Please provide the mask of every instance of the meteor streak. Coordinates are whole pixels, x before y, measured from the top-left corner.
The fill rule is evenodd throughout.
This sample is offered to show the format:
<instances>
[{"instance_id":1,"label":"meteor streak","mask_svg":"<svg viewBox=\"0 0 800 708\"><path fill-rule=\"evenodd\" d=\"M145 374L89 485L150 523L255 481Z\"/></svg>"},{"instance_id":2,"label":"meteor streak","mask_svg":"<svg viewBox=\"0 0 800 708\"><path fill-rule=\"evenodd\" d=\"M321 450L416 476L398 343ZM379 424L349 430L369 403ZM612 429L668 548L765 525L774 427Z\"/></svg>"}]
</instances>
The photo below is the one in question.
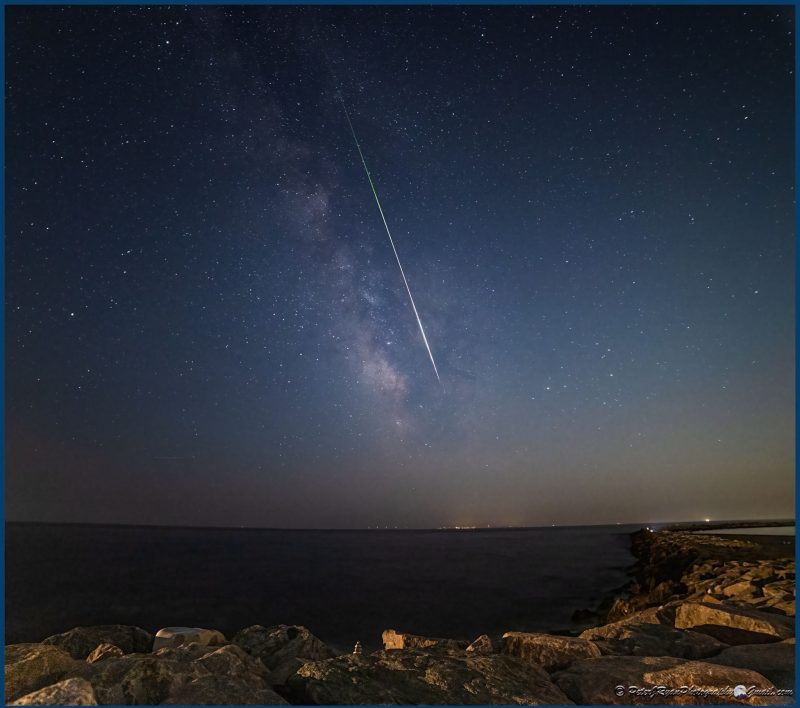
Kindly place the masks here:
<instances>
[{"instance_id":1,"label":"meteor streak","mask_svg":"<svg viewBox=\"0 0 800 708\"><path fill-rule=\"evenodd\" d=\"M441 384L441 379L417 309L393 239L371 175L367 165L348 110L341 93L337 90L337 96L341 104L370 186L394 254L414 312L420 331L437 379Z\"/></svg>"}]
</instances>

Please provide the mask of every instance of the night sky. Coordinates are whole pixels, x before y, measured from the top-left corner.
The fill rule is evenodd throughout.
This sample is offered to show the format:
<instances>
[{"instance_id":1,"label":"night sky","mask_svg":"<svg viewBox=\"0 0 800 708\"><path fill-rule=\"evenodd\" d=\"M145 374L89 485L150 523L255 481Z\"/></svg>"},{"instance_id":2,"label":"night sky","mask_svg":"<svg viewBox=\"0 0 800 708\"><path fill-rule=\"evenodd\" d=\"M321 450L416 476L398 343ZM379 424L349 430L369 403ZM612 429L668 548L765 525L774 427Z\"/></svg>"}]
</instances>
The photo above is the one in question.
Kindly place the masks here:
<instances>
[{"instance_id":1,"label":"night sky","mask_svg":"<svg viewBox=\"0 0 800 708\"><path fill-rule=\"evenodd\" d=\"M6 513L9 520L286 527L518 525L773 517L794 515L794 7L109 7L6 7ZM441 376L438 383L340 103L326 53L358 135Z\"/></svg>"}]
</instances>

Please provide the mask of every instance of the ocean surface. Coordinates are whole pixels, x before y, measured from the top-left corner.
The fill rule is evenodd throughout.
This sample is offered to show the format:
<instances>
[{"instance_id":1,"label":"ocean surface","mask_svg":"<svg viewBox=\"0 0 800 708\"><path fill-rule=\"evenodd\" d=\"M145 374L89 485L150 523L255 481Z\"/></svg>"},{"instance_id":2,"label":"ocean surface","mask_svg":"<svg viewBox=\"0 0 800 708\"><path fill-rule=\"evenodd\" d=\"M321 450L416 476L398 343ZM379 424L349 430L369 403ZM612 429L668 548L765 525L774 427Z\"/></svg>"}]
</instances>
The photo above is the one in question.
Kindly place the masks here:
<instances>
[{"instance_id":1,"label":"ocean surface","mask_svg":"<svg viewBox=\"0 0 800 708\"><path fill-rule=\"evenodd\" d=\"M639 526L581 527L444 531L311 531L16 524L6 524L6 643L36 641L75 626L112 623L137 625L154 632L163 626L196 626L219 629L229 636L248 625L301 624L335 648L348 651L358 639L367 649L379 649L381 632L388 628L424 635L472 639L483 633L498 634L507 631L559 631L579 628L570 621L574 610L594 606L627 581L626 569L635 561L629 551L629 534Z\"/></svg>"}]
</instances>

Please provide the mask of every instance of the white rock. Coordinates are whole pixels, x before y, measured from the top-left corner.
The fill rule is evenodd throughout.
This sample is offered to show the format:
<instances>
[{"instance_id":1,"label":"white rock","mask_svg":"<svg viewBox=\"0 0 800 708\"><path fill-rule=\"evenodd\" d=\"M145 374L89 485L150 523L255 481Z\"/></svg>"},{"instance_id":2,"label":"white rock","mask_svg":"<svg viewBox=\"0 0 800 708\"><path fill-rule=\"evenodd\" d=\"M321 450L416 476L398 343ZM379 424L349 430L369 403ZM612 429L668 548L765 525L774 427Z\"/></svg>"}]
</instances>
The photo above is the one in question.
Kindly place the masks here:
<instances>
[{"instance_id":1,"label":"white rock","mask_svg":"<svg viewBox=\"0 0 800 708\"><path fill-rule=\"evenodd\" d=\"M153 644L153 653L164 647L169 647L173 648L185 644L192 643L196 643L202 646L219 645L227 642L224 636L220 631L193 627L169 627L160 629L156 634Z\"/></svg>"}]
</instances>

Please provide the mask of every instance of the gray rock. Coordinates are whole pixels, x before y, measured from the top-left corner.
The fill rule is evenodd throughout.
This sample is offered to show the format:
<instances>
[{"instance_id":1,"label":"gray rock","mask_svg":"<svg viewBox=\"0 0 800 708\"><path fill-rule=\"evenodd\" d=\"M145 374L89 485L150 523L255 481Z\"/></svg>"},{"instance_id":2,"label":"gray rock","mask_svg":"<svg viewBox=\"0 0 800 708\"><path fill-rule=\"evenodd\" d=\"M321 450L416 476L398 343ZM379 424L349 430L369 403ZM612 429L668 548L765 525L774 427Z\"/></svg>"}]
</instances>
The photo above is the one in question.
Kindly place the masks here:
<instances>
[{"instance_id":1,"label":"gray rock","mask_svg":"<svg viewBox=\"0 0 800 708\"><path fill-rule=\"evenodd\" d=\"M91 683L99 705L157 705L169 697L198 675L190 663L148 654L132 654L117 658L111 658L91 664L84 663L79 675Z\"/></svg>"},{"instance_id":2,"label":"gray rock","mask_svg":"<svg viewBox=\"0 0 800 708\"><path fill-rule=\"evenodd\" d=\"M159 705L181 705L185 706L204 705L289 705L282 697L269 688L264 687L254 688L227 677L215 676L203 676L193 679L178 689Z\"/></svg>"},{"instance_id":3,"label":"gray rock","mask_svg":"<svg viewBox=\"0 0 800 708\"><path fill-rule=\"evenodd\" d=\"M157 705L166 701L177 704L191 700L209 700L226 686L230 689L237 685L236 698L225 699L223 703L239 703L248 692L267 701L275 701L267 680L268 671L259 660L246 653L240 646L228 645L214 649L193 643L175 648L164 648L153 654L135 654L86 665L82 674L93 686L99 703L115 705ZM261 699L253 698L257 703Z\"/></svg>"},{"instance_id":4,"label":"gray rock","mask_svg":"<svg viewBox=\"0 0 800 708\"><path fill-rule=\"evenodd\" d=\"M566 696L553 684L544 670L513 657L500 655L486 656L445 654L429 654L413 650L378 651L366 658L346 655L324 661L306 663L287 682L291 702L309 705L564 705L570 703Z\"/></svg>"},{"instance_id":5,"label":"gray rock","mask_svg":"<svg viewBox=\"0 0 800 708\"><path fill-rule=\"evenodd\" d=\"M297 626L278 625L266 628L257 624L239 631L233 638L233 643L243 648L248 654L259 659L270 671L269 682L274 685L282 684L293 673L308 660L321 660L334 657L336 653L304 627Z\"/></svg>"},{"instance_id":6,"label":"gray rock","mask_svg":"<svg viewBox=\"0 0 800 708\"><path fill-rule=\"evenodd\" d=\"M78 627L61 634L54 635L44 639L42 643L57 646L67 651L73 658L84 660L99 645L105 643L112 644L118 647L125 653L148 652L152 644L153 638L150 633L138 627L122 625L102 625L100 626Z\"/></svg>"},{"instance_id":7,"label":"gray rock","mask_svg":"<svg viewBox=\"0 0 800 708\"><path fill-rule=\"evenodd\" d=\"M25 695L8 705L79 706L91 706L98 705L96 699L93 688L89 682L80 678L70 678Z\"/></svg>"},{"instance_id":8,"label":"gray rock","mask_svg":"<svg viewBox=\"0 0 800 708\"><path fill-rule=\"evenodd\" d=\"M5 646L5 699L7 703L32 692L55 683L85 663L74 659L64 650L54 645L30 643L9 645Z\"/></svg>"},{"instance_id":9,"label":"gray rock","mask_svg":"<svg viewBox=\"0 0 800 708\"><path fill-rule=\"evenodd\" d=\"M794 633L793 623L789 618L776 614L728 604L712 604L692 602L681 603L677 609L675 619L675 627L689 629L710 635L727 644L744 644L774 642L791 637Z\"/></svg>"},{"instance_id":10,"label":"gray rock","mask_svg":"<svg viewBox=\"0 0 800 708\"><path fill-rule=\"evenodd\" d=\"M568 637L536 633L508 632L503 635L502 653L521 658L527 662L540 666L549 672L556 671L567 667L575 660L601 656L601 652L595 643L584 638Z\"/></svg>"}]
</instances>

